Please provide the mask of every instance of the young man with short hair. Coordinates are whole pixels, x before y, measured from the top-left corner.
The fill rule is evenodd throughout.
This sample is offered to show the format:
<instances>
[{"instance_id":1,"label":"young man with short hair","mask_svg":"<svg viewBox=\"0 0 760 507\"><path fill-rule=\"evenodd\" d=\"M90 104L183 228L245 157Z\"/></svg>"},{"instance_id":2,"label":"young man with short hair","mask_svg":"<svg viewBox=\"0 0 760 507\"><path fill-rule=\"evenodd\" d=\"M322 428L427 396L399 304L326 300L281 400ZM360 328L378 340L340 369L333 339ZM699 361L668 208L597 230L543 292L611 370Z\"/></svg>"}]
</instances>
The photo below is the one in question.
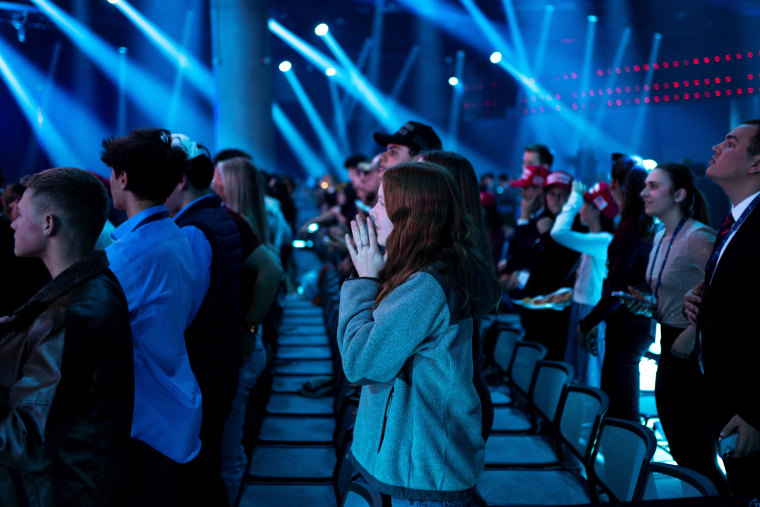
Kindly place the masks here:
<instances>
[{"instance_id":1,"label":"young man with short hair","mask_svg":"<svg viewBox=\"0 0 760 507\"><path fill-rule=\"evenodd\" d=\"M394 134L375 133L374 138L378 145L387 147L380 161L380 167L381 171L398 164L411 161L420 153L425 151L442 149L441 140L435 132L432 127L415 121L408 121Z\"/></svg>"},{"instance_id":2,"label":"young man with short hair","mask_svg":"<svg viewBox=\"0 0 760 507\"><path fill-rule=\"evenodd\" d=\"M18 204L19 215L13 223L16 256L42 259L53 279L25 304L8 317L0 318L0 440L0 505L115 505L119 500L126 466L133 406L133 360L127 304L124 294L102 251L94 251L94 245L105 222L108 206L106 190L93 174L78 169L57 167L22 179L27 188Z\"/></svg>"},{"instance_id":3,"label":"young man with short hair","mask_svg":"<svg viewBox=\"0 0 760 507\"><path fill-rule=\"evenodd\" d=\"M113 271L124 289L129 306L134 348L135 380L135 399L128 479L127 502L136 505L171 505L175 503L177 463L185 463L193 459L200 451L201 393L189 361L184 335L190 316L197 273L195 259L186 236L170 218L164 203L181 179L184 154L173 146L170 132L162 129L139 129L123 137L104 139L101 159L111 170L110 184L115 208L125 210L129 218L111 233L115 241L105 249Z\"/></svg>"}]
</instances>

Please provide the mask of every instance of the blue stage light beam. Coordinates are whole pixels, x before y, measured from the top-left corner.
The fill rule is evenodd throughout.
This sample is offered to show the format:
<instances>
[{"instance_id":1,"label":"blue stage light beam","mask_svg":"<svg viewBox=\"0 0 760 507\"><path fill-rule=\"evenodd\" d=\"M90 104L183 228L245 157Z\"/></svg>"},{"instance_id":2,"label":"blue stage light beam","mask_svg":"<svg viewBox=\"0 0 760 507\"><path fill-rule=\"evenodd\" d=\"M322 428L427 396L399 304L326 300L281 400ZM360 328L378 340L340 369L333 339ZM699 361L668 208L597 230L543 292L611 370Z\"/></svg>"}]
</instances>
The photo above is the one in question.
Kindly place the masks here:
<instances>
[{"instance_id":1,"label":"blue stage light beam","mask_svg":"<svg viewBox=\"0 0 760 507\"><path fill-rule=\"evenodd\" d=\"M172 61L181 69L188 80L206 99L212 102L214 98L215 85L212 72L207 67L192 56L181 50L179 45L140 13L126 0L120 0L114 4L161 52L165 56Z\"/></svg>"},{"instance_id":2,"label":"blue stage light beam","mask_svg":"<svg viewBox=\"0 0 760 507\"><path fill-rule=\"evenodd\" d=\"M177 128L176 119L182 97L181 91L186 71L184 67L178 65L176 69L174 84L172 89L171 100L167 115L167 119L165 124L168 129L173 130ZM193 18L193 11L189 10L185 13L181 47L187 49L189 40Z\"/></svg>"},{"instance_id":3,"label":"blue stage light beam","mask_svg":"<svg viewBox=\"0 0 760 507\"><path fill-rule=\"evenodd\" d=\"M311 62L324 71L330 67L336 68L336 75L332 77L339 86L362 102L370 113L381 123L389 128L396 128L388 126L396 123L378 97L383 96L357 74L352 75L350 71L340 66L334 61L307 43L274 20L269 19L269 30L290 45Z\"/></svg>"},{"instance_id":4,"label":"blue stage light beam","mask_svg":"<svg viewBox=\"0 0 760 507\"><path fill-rule=\"evenodd\" d=\"M310 123L315 132L332 167L341 167L342 161L341 153L335 141L330 132L314 106L311 100L296 76L294 69L283 73L292 88Z\"/></svg>"},{"instance_id":5,"label":"blue stage light beam","mask_svg":"<svg viewBox=\"0 0 760 507\"><path fill-rule=\"evenodd\" d=\"M126 132L127 119L126 96L125 87L126 89L126 78L128 51L128 47L120 47L118 50L119 55L118 74L118 83L117 88L118 92L117 101L117 132L121 133Z\"/></svg>"},{"instance_id":6,"label":"blue stage light beam","mask_svg":"<svg viewBox=\"0 0 760 507\"><path fill-rule=\"evenodd\" d=\"M461 103L464 87L462 80L465 58L465 52L460 49L457 53L455 76L449 81L452 86L452 95L449 119L449 126L448 130L451 140L449 149L452 151L457 151L458 141L458 130L461 107Z\"/></svg>"},{"instance_id":7,"label":"blue stage light beam","mask_svg":"<svg viewBox=\"0 0 760 507\"><path fill-rule=\"evenodd\" d=\"M51 59L48 69L45 81L40 90L38 104L38 122L40 128L44 120L43 111L47 110L47 106L54 83L54 76L57 69L60 57L61 47L60 42L56 42L53 49L53 53Z\"/></svg>"},{"instance_id":8,"label":"blue stage light beam","mask_svg":"<svg viewBox=\"0 0 760 507\"><path fill-rule=\"evenodd\" d=\"M324 40L329 49L348 72L349 78L351 83L365 98L371 107L385 120L384 124L387 126L397 123L395 119L390 118L390 114L375 92L372 87L362 75L358 69L346 54L329 31L320 37Z\"/></svg>"},{"instance_id":9,"label":"blue stage light beam","mask_svg":"<svg viewBox=\"0 0 760 507\"><path fill-rule=\"evenodd\" d=\"M501 52L503 56L502 62L507 59L512 60L516 60L517 58L514 50L501 35L493 24L482 12L477 6L473 0L461 0L462 4L470 15L475 23L492 46L494 50ZM520 73L525 73L524 68Z\"/></svg>"},{"instance_id":10,"label":"blue stage light beam","mask_svg":"<svg viewBox=\"0 0 760 507\"><path fill-rule=\"evenodd\" d=\"M641 152L643 147L641 145L649 105L643 99L642 102L636 109L636 114L633 125L632 134L631 151L637 152ZM654 70L654 65L657 59L662 39L662 33L654 33L652 44L648 60L648 68L645 80L644 90L650 90L653 82ZM651 92L645 91L645 96L649 96Z\"/></svg>"},{"instance_id":11,"label":"blue stage light beam","mask_svg":"<svg viewBox=\"0 0 760 507\"><path fill-rule=\"evenodd\" d=\"M352 116L357 104L357 99L355 95L347 93L344 93L342 101L342 106L346 115L345 118L347 122ZM362 69L366 63L374 44L373 39L367 38L364 44L356 64L357 68Z\"/></svg>"},{"instance_id":12,"label":"blue stage light beam","mask_svg":"<svg viewBox=\"0 0 760 507\"><path fill-rule=\"evenodd\" d=\"M333 123L335 128L342 153L347 153L349 150L349 145L346 124L347 117L345 115L342 103L339 96L338 88L333 79L328 79L328 84L333 105Z\"/></svg>"},{"instance_id":13,"label":"blue stage light beam","mask_svg":"<svg viewBox=\"0 0 760 507\"><path fill-rule=\"evenodd\" d=\"M374 40L371 38L366 38L361 51L356 63L356 65L359 70L363 69L369 57L371 51L374 45ZM348 120L352 115L356 105L356 99L354 95L349 94L345 94L342 102L343 108L347 113L346 119Z\"/></svg>"},{"instance_id":14,"label":"blue stage light beam","mask_svg":"<svg viewBox=\"0 0 760 507\"><path fill-rule=\"evenodd\" d=\"M0 38L0 74L17 102L33 133L37 136L38 142L47 155L54 166L73 166L84 167L82 158L77 155L58 129L54 126L54 122L45 116L30 91L37 85L43 83L44 79L41 73L27 62L4 40Z\"/></svg>"},{"instance_id":15,"label":"blue stage light beam","mask_svg":"<svg viewBox=\"0 0 760 507\"><path fill-rule=\"evenodd\" d=\"M420 49L419 45L414 45L411 49L399 74L395 82L391 92L390 97L392 100L396 100L407 80L410 72L419 55Z\"/></svg>"},{"instance_id":16,"label":"blue stage light beam","mask_svg":"<svg viewBox=\"0 0 760 507\"><path fill-rule=\"evenodd\" d=\"M512 0L503 0L504 8L514 50L521 68L525 69L526 73L530 69L521 32L516 14L514 8Z\"/></svg>"},{"instance_id":17,"label":"blue stage light beam","mask_svg":"<svg viewBox=\"0 0 760 507\"><path fill-rule=\"evenodd\" d=\"M314 48L275 20L269 19L268 24L270 31L279 37L290 45L310 61L319 67L323 71L330 67L337 67L336 63Z\"/></svg>"},{"instance_id":18,"label":"blue stage light beam","mask_svg":"<svg viewBox=\"0 0 760 507\"><path fill-rule=\"evenodd\" d=\"M548 38L551 30L551 26L555 9L553 5L547 4L545 7L537 47L534 72L535 75L541 75L543 68L543 64L548 44Z\"/></svg>"},{"instance_id":19,"label":"blue stage light beam","mask_svg":"<svg viewBox=\"0 0 760 507\"><path fill-rule=\"evenodd\" d=\"M587 28L582 66L582 71L581 90L587 90L589 87L592 68L593 52L595 40L595 35L598 18L594 15L589 15L587 18Z\"/></svg>"},{"instance_id":20,"label":"blue stage light beam","mask_svg":"<svg viewBox=\"0 0 760 507\"><path fill-rule=\"evenodd\" d=\"M118 50L105 42L88 28L73 17L48 0L30 0L93 62L94 62L113 83L118 86L120 58ZM128 81L125 88L129 98L146 116L158 124L165 120L164 112L171 99L170 91L165 85L141 67L127 60L125 73ZM183 109L183 122L187 125L205 125L212 121L193 104L187 103ZM189 136L193 132L187 132Z\"/></svg>"},{"instance_id":21,"label":"blue stage light beam","mask_svg":"<svg viewBox=\"0 0 760 507\"><path fill-rule=\"evenodd\" d=\"M299 161L307 174L317 180L329 172L322 160L309 145L289 118L285 114L276 102L272 103L272 114L275 125L284 137L287 145L291 148L293 153Z\"/></svg>"}]
</instances>

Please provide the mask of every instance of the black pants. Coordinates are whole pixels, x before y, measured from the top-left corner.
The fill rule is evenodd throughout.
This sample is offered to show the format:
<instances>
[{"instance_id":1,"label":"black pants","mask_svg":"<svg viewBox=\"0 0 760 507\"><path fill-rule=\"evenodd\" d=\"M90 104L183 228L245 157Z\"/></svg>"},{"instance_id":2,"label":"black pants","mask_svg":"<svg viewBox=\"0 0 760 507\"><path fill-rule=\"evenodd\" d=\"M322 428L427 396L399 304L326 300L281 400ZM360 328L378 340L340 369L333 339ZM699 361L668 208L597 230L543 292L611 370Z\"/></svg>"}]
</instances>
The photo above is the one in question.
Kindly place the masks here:
<instances>
[{"instance_id":1,"label":"black pants","mask_svg":"<svg viewBox=\"0 0 760 507\"><path fill-rule=\"evenodd\" d=\"M639 365L642 357L652 343L650 319L632 316L624 307L614 313L607 321L607 328L605 336L605 354L602 371L601 388L609 395L610 403L607 416L624 419L638 422L640 418L639 406L640 386L640 376Z\"/></svg>"},{"instance_id":2,"label":"black pants","mask_svg":"<svg viewBox=\"0 0 760 507\"><path fill-rule=\"evenodd\" d=\"M176 488L177 463L162 454L140 440L130 439L127 476L124 482L124 505L132 507L173 507L177 505Z\"/></svg>"},{"instance_id":3,"label":"black pants","mask_svg":"<svg viewBox=\"0 0 760 507\"><path fill-rule=\"evenodd\" d=\"M670 447L670 452L678 464L699 472L709 478L722 494L728 493L726 479L718 464L717 457L717 447L711 422L704 406L705 381L700 373L695 350L687 360L671 355L672 344L684 329L661 325L661 340L662 350L658 365L655 392L658 415Z\"/></svg>"}]
</instances>

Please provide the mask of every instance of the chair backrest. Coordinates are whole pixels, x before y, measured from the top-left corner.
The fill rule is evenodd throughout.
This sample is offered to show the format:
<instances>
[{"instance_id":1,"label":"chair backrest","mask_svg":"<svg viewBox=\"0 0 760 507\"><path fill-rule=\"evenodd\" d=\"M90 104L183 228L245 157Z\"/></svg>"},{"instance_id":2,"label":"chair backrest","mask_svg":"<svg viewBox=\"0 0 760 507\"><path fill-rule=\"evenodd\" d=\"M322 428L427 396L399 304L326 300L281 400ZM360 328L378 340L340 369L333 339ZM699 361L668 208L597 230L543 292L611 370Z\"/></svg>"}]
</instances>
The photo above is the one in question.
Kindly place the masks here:
<instances>
[{"instance_id":1,"label":"chair backrest","mask_svg":"<svg viewBox=\"0 0 760 507\"><path fill-rule=\"evenodd\" d=\"M608 395L599 389L582 385L569 385L563 391L558 409L557 430L563 441L581 462L587 464L592 454L602 418L609 405Z\"/></svg>"},{"instance_id":2,"label":"chair backrest","mask_svg":"<svg viewBox=\"0 0 760 507\"><path fill-rule=\"evenodd\" d=\"M532 342L520 341L515 344L515 348L514 352L508 373L509 379L521 394L527 397L529 394L535 370L538 362L546 356L547 350L545 346Z\"/></svg>"},{"instance_id":3,"label":"chair backrest","mask_svg":"<svg viewBox=\"0 0 760 507\"><path fill-rule=\"evenodd\" d=\"M382 507L383 503L381 495L375 490L364 483L355 481L349 485L344 494L340 503L341 507Z\"/></svg>"},{"instance_id":4,"label":"chair backrest","mask_svg":"<svg viewBox=\"0 0 760 507\"><path fill-rule=\"evenodd\" d=\"M685 467L662 463L650 463L647 469L645 480L637 496L638 500L668 499L711 496L718 496L718 491L711 481L705 476Z\"/></svg>"},{"instance_id":5,"label":"chair backrest","mask_svg":"<svg viewBox=\"0 0 760 507\"><path fill-rule=\"evenodd\" d=\"M531 387L531 398L533 405L541 416L550 422L554 420L563 390L571 381L574 374L574 370L570 364L562 362L541 360L537 363L533 383Z\"/></svg>"},{"instance_id":6,"label":"chair backrest","mask_svg":"<svg viewBox=\"0 0 760 507\"><path fill-rule=\"evenodd\" d=\"M493 361L503 373L507 373L511 364L515 348L521 337L521 332L507 328L502 328L498 330L496 340L493 351Z\"/></svg>"},{"instance_id":7,"label":"chair backrest","mask_svg":"<svg viewBox=\"0 0 760 507\"><path fill-rule=\"evenodd\" d=\"M640 424L621 419L605 418L602 422L597 441L591 461L586 468L589 480L592 486L592 496L596 491L595 485L607 493L612 501L624 502L633 500L643 482L647 468L656 448L656 438L650 429Z\"/></svg>"}]
</instances>

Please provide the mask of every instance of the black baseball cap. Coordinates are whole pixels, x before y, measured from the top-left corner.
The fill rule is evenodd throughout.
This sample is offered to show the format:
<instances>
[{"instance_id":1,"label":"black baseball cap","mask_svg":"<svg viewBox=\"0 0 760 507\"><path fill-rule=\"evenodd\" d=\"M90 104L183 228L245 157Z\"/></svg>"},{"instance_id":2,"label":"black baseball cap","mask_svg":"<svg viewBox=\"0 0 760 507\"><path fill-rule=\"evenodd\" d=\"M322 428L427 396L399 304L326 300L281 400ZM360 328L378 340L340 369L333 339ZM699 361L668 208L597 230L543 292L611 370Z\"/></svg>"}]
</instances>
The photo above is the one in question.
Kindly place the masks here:
<instances>
[{"instance_id":1,"label":"black baseball cap","mask_svg":"<svg viewBox=\"0 0 760 507\"><path fill-rule=\"evenodd\" d=\"M434 131L432 127L415 121L408 121L395 134L374 133L374 139L380 146L386 146L389 144L397 144L415 148L420 152L430 150L442 149L442 144L440 139Z\"/></svg>"}]
</instances>

